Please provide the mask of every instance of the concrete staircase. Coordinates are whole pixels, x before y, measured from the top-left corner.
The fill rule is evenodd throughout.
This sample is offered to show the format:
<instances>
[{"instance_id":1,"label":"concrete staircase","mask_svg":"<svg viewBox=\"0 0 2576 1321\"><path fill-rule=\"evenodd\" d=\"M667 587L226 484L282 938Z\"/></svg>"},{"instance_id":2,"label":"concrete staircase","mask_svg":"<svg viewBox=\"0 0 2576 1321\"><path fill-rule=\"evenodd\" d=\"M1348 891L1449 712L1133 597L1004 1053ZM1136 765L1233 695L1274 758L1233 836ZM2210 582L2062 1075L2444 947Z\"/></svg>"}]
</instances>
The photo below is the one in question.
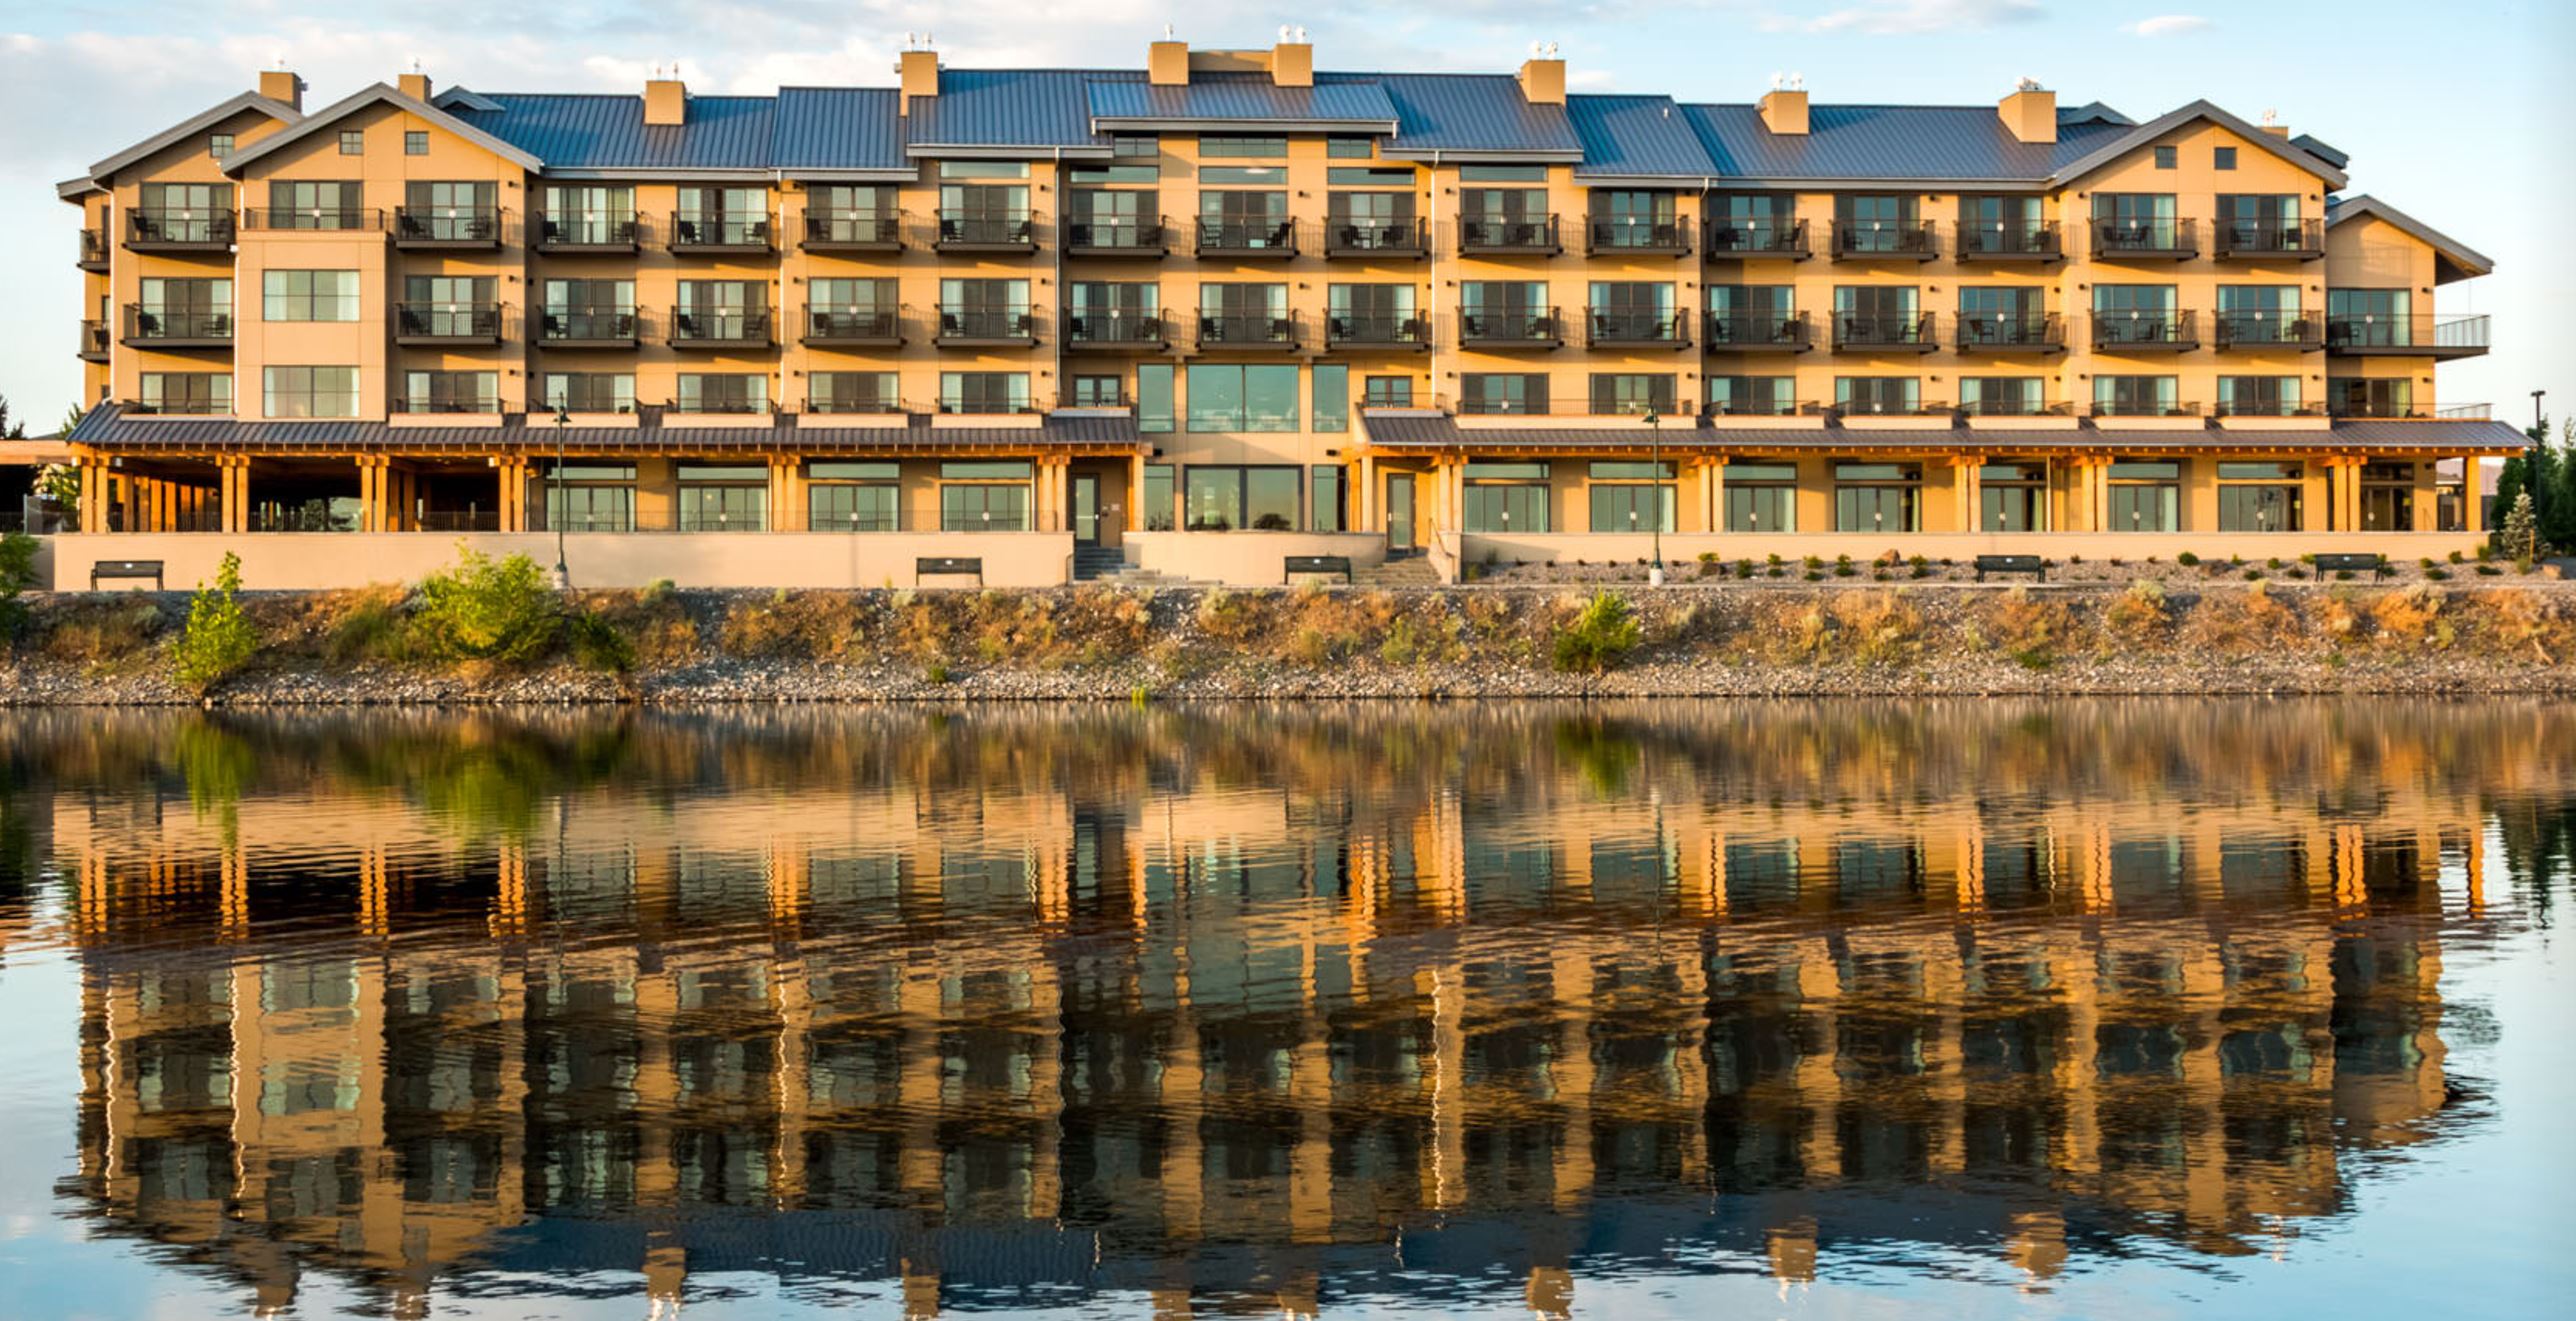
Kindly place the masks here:
<instances>
[{"instance_id":1,"label":"concrete staircase","mask_svg":"<svg viewBox=\"0 0 2576 1321\"><path fill-rule=\"evenodd\" d=\"M1438 586L1438 578L1427 557L1412 555L1387 560L1380 564L1355 566L1353 573L1354 586L1370 588L1405 588Z\"/></svg>"},{"instance_id":2,"label":"concrete staircase","mask_svg":"<svg viewBox=\"0 0 2576 1321\"><path fill-rule=\"evenodd\" d=\"M1076 582L1093 581L1116 575L1125 568L1122 550L1116 547L1075 545L1073 556L1073 577Z\"/></svg>"}]
</instances>

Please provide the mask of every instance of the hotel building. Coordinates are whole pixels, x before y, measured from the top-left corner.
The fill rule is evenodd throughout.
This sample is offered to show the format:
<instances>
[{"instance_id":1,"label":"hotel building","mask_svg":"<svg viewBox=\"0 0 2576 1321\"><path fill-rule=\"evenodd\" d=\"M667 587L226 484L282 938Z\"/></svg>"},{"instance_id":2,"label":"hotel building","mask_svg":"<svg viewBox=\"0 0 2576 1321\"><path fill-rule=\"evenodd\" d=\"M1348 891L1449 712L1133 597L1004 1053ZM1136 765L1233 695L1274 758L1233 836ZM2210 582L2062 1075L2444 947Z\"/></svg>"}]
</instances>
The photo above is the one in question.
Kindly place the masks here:
<instances>
[{"instance_id":1,"label":"hotel building","mask_svg":"<svg viewBox=\"0 0 2576 1321\"><path fill-rule=\"evenodd\" d=\"M253 586L325 586L416 576L469 542L548 555L562 530L577 582L816 586L912 583L926 556L972 559L987 583L1051 584L1137 566L1206 580L1280 582L1286 556L1327 554L1447 581L1474 563L1639 559L1658 523L1665 555L2294 554L2327 549L2439 555L2483 539L2467 478L2522 437L2436 395L2437 365L2487 348L2486 319L2436 315L2435 289L2491 270L2478 252L2349 184L2343 151L2198 100L2144 121L2026 83L1991 106L1816 105L1794 84L1742 105L1568 93L1565 63L1541 54L1510 75L1318 72L1310 44L1215 52L1159 40L1141 70L948 69L932 49L904 50L894 85L714 97L656 77L637 95L483 93L409 74L309 112L291 72L103 159L59 192L80 211L86 416L69 437L82 479L79 531L56 542L59 579L104 558L162 557L181 580L235 549Z\"/></svg>"}]
</instances>

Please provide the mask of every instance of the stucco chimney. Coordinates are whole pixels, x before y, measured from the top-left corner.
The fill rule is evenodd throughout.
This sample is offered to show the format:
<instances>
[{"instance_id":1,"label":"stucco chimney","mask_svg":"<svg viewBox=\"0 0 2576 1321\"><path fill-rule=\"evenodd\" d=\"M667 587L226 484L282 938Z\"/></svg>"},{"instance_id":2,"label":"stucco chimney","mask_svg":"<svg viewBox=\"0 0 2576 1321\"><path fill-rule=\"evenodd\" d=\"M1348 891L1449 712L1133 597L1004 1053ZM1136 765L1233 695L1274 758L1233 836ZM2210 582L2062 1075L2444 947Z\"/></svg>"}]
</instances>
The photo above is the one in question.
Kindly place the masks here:
<instances>
[{"instance_id":1,"label":"stucco chimney","mask_svg":"<svg viewBox=\"0 0 2576 1321\"><path fill-rule=\"evenodd\" d=\"M683 82L675 77L657 78L647 80L644 97L644 122L646 126L679 126L685 123L687 93Z\"/></svg>"},{"instance_id":2,"label":"stucco chimney","mask_svg":"<svg viewBox=\"0 0 2576 1321\"><path fill-rule=\"evenodd\" d=\"M2004 125L2019 142L2036 144L2053 144L2057 139L2057 111L2055 94L2030 79L2022 79L2016 90L1999 101L1999 115Z\"/></svg>"},{"instance_id":3,"label":"stucco chimney","mask_svg":"<svg viewBox=\"0 0 2576 1321\"><path fill-rule=\"evenodd\" d=\"M1807 92L1801 87L1775 87L1762 98L1759 105L1762 121L1771 133L1781 135L1807 135L1809 131L1809 101Z\"/></svg>"},{"instance_id":4,"label":"stucco chimney","mask_svg":"<svg viewBox=\"0 0 2576 1321\"><path fill-rule=\"evenodd\" d=\"M429 77L423 72L410 72L399 76L397 85L402 94L426 103L431 99L432 89Z\"/></svg>"},{"instance_id":5,"label":"stucco chimney","mask_svg":"<svg viewBox=\"0 0 2576 1321\"><path fill-rule=\"evenodd\" d=\"M1524 61L1516 78L1528 104L1561 105L1566 104L1565 61L1551 56L1538 56Z\"/></svg>"},{"instance_id":6,"label":"stucco chimney","mask_svg":"<svg viewBox=\"0 0 2576 1321\"><path fill-rule=\"evenodd\" d=\"M1149 44L1148 79L1150 85L1163 86L1180 86L1189 83L1189 49L1186 42L1175 40L1161 40Z\"/></svg>"},{"instance_id":7,"label":"stucco chimney","mask_svg":"<svg viewBox=\"0 0 2576 1321\"><path fill-rule=\"evenodd\" d=\"M295 73L284 69L274 69L261 72L257 89L261 96L284 103L299 110L304 83Z\"/></svg>"},{"instance_id":8,"label":"stucco chimney","mask_svg":"<svg viewBox=\"0 0 2576 1321\"><path fill-rule=\"evenodd\" d=\"M1301 40L1282 40L1274 45L1271 56L1271 71L1274 83L1278 87L1313 87L1313 48L1311 43Z\"/></svg>"},{"instance_id":9,"label":"stucco chimney","mask_svg":"<svg viewBox=\"0 0 2576 1321\"><path fill-rule=\"evenodd\" d=\"M940 68L936 50L926 49L907 49L900 53L898 68L900 88L900 102L907 115L910 100L916 97L935 97L939 94Z\"/></svg>"}]
</instances>

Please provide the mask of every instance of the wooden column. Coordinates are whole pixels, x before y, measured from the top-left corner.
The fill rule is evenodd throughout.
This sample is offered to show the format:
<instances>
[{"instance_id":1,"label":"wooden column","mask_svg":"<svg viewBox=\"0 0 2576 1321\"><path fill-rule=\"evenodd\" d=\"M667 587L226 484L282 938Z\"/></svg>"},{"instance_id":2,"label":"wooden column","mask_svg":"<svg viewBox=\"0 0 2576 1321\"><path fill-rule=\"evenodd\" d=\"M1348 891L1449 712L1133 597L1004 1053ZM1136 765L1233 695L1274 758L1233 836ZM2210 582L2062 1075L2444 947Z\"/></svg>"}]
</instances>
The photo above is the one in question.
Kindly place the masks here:
<instances>
[{"instance_id":1,"label":"wooden column","mask_svg":"<svg viewBox=\"0 0 2576 1321\"><path fill-rule=\"evenodd\" d=\"M247 530L248 512L248 494L247 487L248 459L238 456L222 456L218 460L219 531L230 534L238 534Z\"/></svg>"},{"instance_id":2,"label":"wooden column","mask_svg":"<svg viewBox=\"0 0 2576 1321\"><path fill-rule=\"evenodd\" d=\"M798 495L798 463L792 456L772 455L768 460L768 528L775 531L804 531L805 521Z\"/></svg>"},{"instance_id":3,"label":"wooden column","mask_svg":"<svg viewBox=\"0 0 2576 1321\"><path fill-rule=\"evenodd\" d=\"M1373 456L1364 451L1358 457L1355 467L1355 486L1352 502L1352 530L1356 532L1382 532L1379 522L1379 480Z\"/></svg>"},{"instance_id":4,"label":"wooden column","mask_svg":"<svg viewBox=\"0 0 2576 1321\"><path fill-rule=\"evenodd\" d=\"M1711 534L1725 532L1725 473L1730 460L1728 456L1719 455L1706 459L1704 484L1706 505L1703 530Z\"/></svg>"},{"instance_id":5,"label":"wooden column","mask_svg":"<svg viewBox=\"0 0 2576 1321\"><path fill-rule=\"evenodd\" d=\"M2481 456L2472 454L2463 456L2464 512L2464 530L2470 533L2484 532L2481 490L2481 472L2483 461Z\"/></svg>"},{"instance_id":6,"label":"wooden column","mask_svg":"<svg viewBox=\"0 0 2576 1321\"><path fill-rule=\"evenodd\" d=\"M1128 459L1128 495L1122 529L1131 532L1143 530L1145 512L1144 479L1145 457L1141 454L1131 454Z\"/></svg>"}]
</instances>

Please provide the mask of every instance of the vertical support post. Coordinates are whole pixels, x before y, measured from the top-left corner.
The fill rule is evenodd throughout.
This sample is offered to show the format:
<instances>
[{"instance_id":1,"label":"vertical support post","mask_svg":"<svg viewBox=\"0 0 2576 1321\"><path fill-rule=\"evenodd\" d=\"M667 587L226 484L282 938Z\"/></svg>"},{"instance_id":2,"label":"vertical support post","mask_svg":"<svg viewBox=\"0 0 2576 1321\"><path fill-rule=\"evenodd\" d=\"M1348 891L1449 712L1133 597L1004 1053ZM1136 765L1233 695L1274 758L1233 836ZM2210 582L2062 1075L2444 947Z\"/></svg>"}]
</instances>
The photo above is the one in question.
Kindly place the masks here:
<instances>
[{"instance_id":1,"label":"vertical support post","mask_svg":"<svg viewBox=\"0 0 2576 1321\"><path fill-rule=\"evenodd\" d=\"M1141 531L1144 527L1144 477L1145 459L1142 454L1130 454L1128 461L1128 495L1122 529L1129 532Z\"/></svg>"},{"instance_id":2,"label":"vertical support post","mask_svg":"<svg viewBox=\"0 0 2576 1321\"><path fill-rule=\"evenodd\" d=\"M2462 457L2463 476L2464 530L2473 534L2484 532L2484 515L2481 496L2483 458L2471 453Z\"/></svg>"},{"instance_id":3,"label":"vertical support post","mask_svg":"<svg viewBox=\"0 0 2576 1321\"><path fill-rule=\"evenodd\" d=\"M1356 487L1353 495L1352 530L1359 532L1381 532L1379 509L1379 481L1374 457L1366 452L1359 455L1356 467Z\"/></svg>"}]
</instances>

